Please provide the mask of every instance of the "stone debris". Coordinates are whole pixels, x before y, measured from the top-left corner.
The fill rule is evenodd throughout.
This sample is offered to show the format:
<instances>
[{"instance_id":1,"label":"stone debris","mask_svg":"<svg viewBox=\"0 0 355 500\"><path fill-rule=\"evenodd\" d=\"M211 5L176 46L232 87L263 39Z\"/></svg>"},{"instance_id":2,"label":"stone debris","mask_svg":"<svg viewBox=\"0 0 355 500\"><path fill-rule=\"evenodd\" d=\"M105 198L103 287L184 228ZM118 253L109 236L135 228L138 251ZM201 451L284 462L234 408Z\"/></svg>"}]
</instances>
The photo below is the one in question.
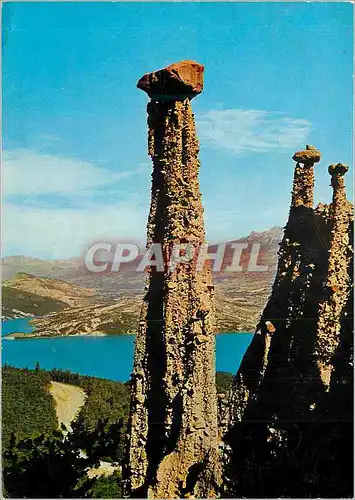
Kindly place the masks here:
<instances>
[{"instance_id":1,"label":"stone debris","mask_svg":"<svg viewBox=\"0 0 355 500\"><path fill-rule=\"evenodd\" d=\"M220 481L219 444L215 379L215 329L213 289L210 270L197 271L195 261L178 263L172 272L166 265L164 273L149 269L135 349L134 367L131 379L132 396L129 423L129 434L124 475L125 495L134 497L167 498L211 498L217 496ZM173 243L189 243L198 246L205 242L202 204L198 178L199 165L198 154L199 148L190 101L184 96L188 93L193 96L202 91L202 66L197 63L183 61L143 77L137 85L154 99L148 103L148 150L153 162L151 204L147 227L147 243L162 243L164 257L168 263ZM169 100L156 99L156 92L161 96L169 96ZM180 99L170 99L177 92Z\"/></svg>"},{"instance_id":2,"label":"stone debris","mask_svg":"<svg viewBox=\"0 0 355 500\"><path fill-rule=\"evenodd\" d=\"M276 330L275 326L270 321L266 321L265 323L267 332L270 334L273 334Z\"/></svg>"}]
</instances>

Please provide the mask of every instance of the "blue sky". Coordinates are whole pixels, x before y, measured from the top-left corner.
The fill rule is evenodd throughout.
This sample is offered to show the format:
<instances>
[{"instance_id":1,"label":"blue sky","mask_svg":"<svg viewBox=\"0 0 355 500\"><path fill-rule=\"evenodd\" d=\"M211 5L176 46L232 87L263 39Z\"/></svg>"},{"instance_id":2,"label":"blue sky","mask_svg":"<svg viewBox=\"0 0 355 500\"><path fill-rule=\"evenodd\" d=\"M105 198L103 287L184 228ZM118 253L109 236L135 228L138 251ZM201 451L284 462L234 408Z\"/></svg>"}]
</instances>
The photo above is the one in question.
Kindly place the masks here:
<instances>
[{"instance_id":1,"label":"blue sky","mask_svg":"<svg viewBox=\"0 0 355 500\"><path fill-rule=\"evenodd\" d=\"M290 157L308 143L317 146L323 154L322 163L316 166L316 200L326 202L332 198L326 166L335 162L352 163L352 4L345 3L4 3L3 9L3 255L23 254L43 258L63 258L79 254L87 242L104 238L144 239L149 206L151 165L146 150L146 112L147 96L136 88L136 82L145 73L183 59L193 59L205 65L205 90L192 102L201 145L201 181L208 241L232 239L276 225L284 225L288 212L294 164ZM350 196L352 171L348 173L348 195Z\"/></svg>"}]
</instances>

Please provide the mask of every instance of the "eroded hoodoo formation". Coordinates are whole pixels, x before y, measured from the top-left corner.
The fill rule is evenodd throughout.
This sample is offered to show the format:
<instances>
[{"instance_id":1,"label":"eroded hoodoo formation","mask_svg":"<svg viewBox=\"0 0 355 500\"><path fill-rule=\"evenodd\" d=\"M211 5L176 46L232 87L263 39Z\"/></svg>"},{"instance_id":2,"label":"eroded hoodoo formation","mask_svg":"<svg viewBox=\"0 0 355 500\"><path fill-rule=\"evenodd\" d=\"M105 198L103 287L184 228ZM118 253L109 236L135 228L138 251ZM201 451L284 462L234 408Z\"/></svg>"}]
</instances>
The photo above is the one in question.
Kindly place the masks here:
<instances>
[{"instance_id":1,"label":"eroded hoodoo formation","mask_svg":"<svg viewBox=\"0 0 355 500\"><path fill-rule=\"evenodd\" d=\"M172 498L193 495L199 497L215 497L219 479L217 415L215 380L215 353L213 293L210 271L206 268L202 271L196 270L196 260L177 263L175 268L168 267L174 243L186 243L198 248L205 240L202 205L198 177L198 145L190 99L201 92L203 87L203 66L191 61L184 61L144 76L138 83L138 87L146 92L151 99L148 105L148 149L153 162L151 206L148 222L147 244L162 243L165 271L150 267L136 342L133 371L128 445L125 475L126 494L133 497Z\"/></svg>"},{"instance_id":2,"label":"eroded hoodoo formation","mask_svg":"<svg viewBox=\"0 0 355 500\"><path fill-rule=\"evenodd\" d=\"M295 154L293 158L296 162L291 208L280 249L278 268L272 292L250 346L246 353L236 376L230 402L229 427L226 439L232 449L227 474L231 480L231 495L252 497L305 496L346 496L352 494L352 438L352 309L352 204L346 200L343 176L348 169L344 164L330 165L329 170L334 195L331 205L319 205L313 210L314 163L320 161L320 154L315 148L307 146L306 150Z\"/></svg>"}]
</instances>

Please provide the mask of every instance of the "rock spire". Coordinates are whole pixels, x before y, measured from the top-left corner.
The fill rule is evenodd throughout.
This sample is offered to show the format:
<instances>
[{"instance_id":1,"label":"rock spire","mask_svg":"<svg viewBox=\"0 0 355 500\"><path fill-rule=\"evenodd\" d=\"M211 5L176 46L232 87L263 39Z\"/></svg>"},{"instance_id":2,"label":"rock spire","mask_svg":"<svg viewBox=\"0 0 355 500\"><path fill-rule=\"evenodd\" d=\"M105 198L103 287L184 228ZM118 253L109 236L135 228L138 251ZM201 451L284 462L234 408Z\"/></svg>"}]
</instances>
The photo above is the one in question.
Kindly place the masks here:
<instances>
[{"instance_id":1,"label":"rock spire","mask_svg":"<svg viewBox=\"0 0 355 500\"><path fill-rule=\"evenodd\" d=\"M348 167L342 164L330 165L329 170L333 192L332 204L313 207L314 163L320 161L320 152L309 146L304 151L296 153L293 158L296 162L290 214L280 246L278 267L271 295L265 308L255 334L238 371L231 394L229 413L229 429L225 437L231 449L228 469L231 497L343 497L352 496L352 447L351 443L352 411L352 291L353 259L352 236L353 209L345 194L344 177Z\"/></svg>"},{"instance_id":2,"label":"rock spire","mask_svg":"<svg viewBox=\"0 0 355 500\"><path fill-rule=\"evenodd\" d=\"M167 498L179 498L191 496L208 498L217 496L219 477L217 410L215 382L215 324L213 300L213 288L210 271L206 266L199 272L196 260L177 263L173 269L169 266L174 244L187 244L196 248L205 242L202 204L198 178L199 165L198 154L199 148L190 99L203 90L203 65L189 61L184 61L147 75L139 79L138 86L152 98L148 105L148 150L153 162L151 203L147 229L147 245L161 243L165 270L159 271L151 265L148 275L135 348L134 367L131 379L131 403L126 465L124 473L126 493L132 497Z\"/></svg>"}]
</instances>

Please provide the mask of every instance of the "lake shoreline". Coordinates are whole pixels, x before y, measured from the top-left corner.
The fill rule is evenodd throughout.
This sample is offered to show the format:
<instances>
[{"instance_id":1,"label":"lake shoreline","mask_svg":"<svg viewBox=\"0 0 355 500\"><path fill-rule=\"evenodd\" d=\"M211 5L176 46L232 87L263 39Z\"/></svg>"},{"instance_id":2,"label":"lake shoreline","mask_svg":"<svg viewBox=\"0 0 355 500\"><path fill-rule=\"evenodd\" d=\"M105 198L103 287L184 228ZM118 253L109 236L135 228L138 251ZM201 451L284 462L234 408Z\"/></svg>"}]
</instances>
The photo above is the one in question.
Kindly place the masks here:
<instances>
[{"instance_id":1,"label":"lake shoreline","mask_svg":"<svg viewBox=\"0 0 355 500\"><path fill-rule=\"evenodd\" d=\"M110 335L102 332L94 332L82 334L58 335L50 335L36 334L35 332L31 333L18 332L14 332L3 336L2 339L9 340L20 340L43 339L59 338L72 337L105 337ZM113 334L119 336L128 335L124 333L122 334L117 333L118 334ZM135 334L128 334L133 335Z\"/></svg>"},{"instance_id":2,"label":"lake shoreline","mask_svg":"<svg viewBox=\"0 0 355 500\"><path fill-rule=\"evenodd\" d=\"M29 333L19 332L13 332L3 336L2 337L3 340L17 340L50 339L55 338L88 337L107 337L136 336L136 333L119 333L109 334L102 332L95 332L80 334L58 335L47 335L39 334L39 335L34 332ZM246 332L216 332L215 335L234 335L236 334L241 335L245 334L252 335L256 332Z\"/></svg>"},{"instance_id":3,"label":"lake shoreline","mask_svg":"<svg viewBox=\"0 0 355 500\"><path fill-rule=\"evenodd\" d=\"M136 336L132 334L109 334L102 336L83 335L55 336L38 336L26 338L26 334L34 334L33 327L29 324L28 319L15 319L6 321L2 325L3 340L7 338L8 342L2 342L2 362L19 368L35 368L37 361L43 369L51 370L55 368L104 379L124 382L129 379L133 368L134 346ZM254 335L246 332L225 332L216 334L216 371L236 373L242 358ZM22 339L11 337L12 333L23 333ZM35 338L37 342L23 342Z\"/></svg>"}]
</instances>

